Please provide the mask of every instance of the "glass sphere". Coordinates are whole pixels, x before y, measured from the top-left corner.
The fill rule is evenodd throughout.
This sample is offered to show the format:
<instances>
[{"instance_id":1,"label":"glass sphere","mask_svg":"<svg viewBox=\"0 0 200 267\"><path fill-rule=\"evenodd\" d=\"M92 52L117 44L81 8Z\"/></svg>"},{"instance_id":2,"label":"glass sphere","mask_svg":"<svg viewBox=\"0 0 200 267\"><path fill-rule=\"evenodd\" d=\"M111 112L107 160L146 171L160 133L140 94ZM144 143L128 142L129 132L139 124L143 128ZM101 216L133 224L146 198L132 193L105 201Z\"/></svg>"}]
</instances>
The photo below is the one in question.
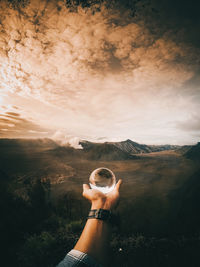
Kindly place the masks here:
<instances>
[{"instance_id":1,"label":"glass sphere","mask_svg":"<svg viewBox=\"0 0 200 267\"><path fill-rule=\"evenodd\" d=\"M95 169L91 174L89 179L90 185L90 186L92 189L96 189L106 194L107 193L111 192L114 188L116 183L116 178L114 174L111 170L107 168L101 167L102 168Z\"/></svg>"}]
</instances>

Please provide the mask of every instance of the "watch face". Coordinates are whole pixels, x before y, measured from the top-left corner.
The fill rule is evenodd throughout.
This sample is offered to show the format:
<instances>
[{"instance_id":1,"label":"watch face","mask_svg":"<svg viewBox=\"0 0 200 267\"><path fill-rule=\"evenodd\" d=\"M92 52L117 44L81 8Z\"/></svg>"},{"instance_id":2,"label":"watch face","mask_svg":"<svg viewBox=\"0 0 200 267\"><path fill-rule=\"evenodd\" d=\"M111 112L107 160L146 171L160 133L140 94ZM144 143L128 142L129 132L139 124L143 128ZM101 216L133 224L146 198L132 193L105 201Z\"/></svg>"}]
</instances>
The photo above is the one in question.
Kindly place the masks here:
<instances>
[{"instance_id":1,"label":"watch face","mask_svg":"<svg viewBox=\"0 0 200 267\"><path fill-rule=\"evenodd\" d=\"M89 219L93 218L103 220L108 221L112 223L113 215L110 210L99 209L95 210L97 209L93 210L90 210L89 215L88 213L88 218L91 218Z\"/></svg>"},{"instance_id":2,"label":"watch face","mask_svg":"<svg viewBox=\"0 0 200 267\"><path fill-rule=\"evenodd\" d=\"M103 219L109 218L108 217L110 213L109 211L100 209L98 213L98 216L102 218Z\"/></svg>"},{"instance_id":3,"label":"watch face","mask_svg":"<svg viewBox=\"0 0 200 267\"><path fill-rule=\"evenodd\" d=\"M109 219L111 214L109 210L106 210L100 209L95 212L95 217L99 219L106 220L108 220Z\"/></svg>"},{"instance_id":4,"label":"watch face","mask_svg":"<svg viewBox=\"0 0 200 267\"><path fill-rule=\"evenodd\" d=\"M96 189L104 193L108 193L112 191L114 188L116 183L116 179L114 174L111 170L107 168L101 167L102 168L95 169L91 174L89 179L90 185L92 189Z\"/></svg>"}]
</instances>

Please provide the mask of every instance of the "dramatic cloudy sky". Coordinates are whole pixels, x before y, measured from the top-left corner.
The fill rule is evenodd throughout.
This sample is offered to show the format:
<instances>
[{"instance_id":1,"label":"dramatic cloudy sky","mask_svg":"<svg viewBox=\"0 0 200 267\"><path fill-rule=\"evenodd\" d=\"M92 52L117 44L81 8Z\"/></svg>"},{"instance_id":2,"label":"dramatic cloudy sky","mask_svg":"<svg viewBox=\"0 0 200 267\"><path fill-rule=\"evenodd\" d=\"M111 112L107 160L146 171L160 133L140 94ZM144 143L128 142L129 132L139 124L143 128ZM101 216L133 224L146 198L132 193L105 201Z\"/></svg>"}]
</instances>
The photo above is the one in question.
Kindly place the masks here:
<instances>
[{"instance_id":1,"label":"dramatic cloudy sky","mask_svg":"<svg viewBox=\"0 0 200 267\"><path fill-rule=\"evenodd\" d=\"M77 142L78 138L98 141L131 139L145 144L191 144L200 141L200 19L197 1L161 0L123 0L102 1L84 0L59 1L35 0L25 1L10 0L0 2L0 138L13 138L24 137L28 138L49 137L66 141Z\"/></svg>"}]
</instances>

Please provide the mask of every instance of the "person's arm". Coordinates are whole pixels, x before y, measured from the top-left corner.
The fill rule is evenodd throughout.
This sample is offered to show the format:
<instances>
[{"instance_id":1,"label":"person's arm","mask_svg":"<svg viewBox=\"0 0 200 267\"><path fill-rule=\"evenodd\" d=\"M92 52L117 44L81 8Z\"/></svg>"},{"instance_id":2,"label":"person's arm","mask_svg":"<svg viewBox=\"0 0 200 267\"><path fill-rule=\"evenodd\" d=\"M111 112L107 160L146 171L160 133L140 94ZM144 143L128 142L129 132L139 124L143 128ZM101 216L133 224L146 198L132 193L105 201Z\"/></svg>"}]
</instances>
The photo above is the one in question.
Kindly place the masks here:
<instances>
[{"instance_id":1,"label":"person's arm","mask_svg":"<svg viewBox=\"0 0 200 267\"><path fill-rule=\"evenodd\" d=\"M109 241L111 231L109 222L102 220L92 218L87 220L86 224L82 233L77 243L73 249L83 252L87 254L96 260L100 263L105 264L107 256ZM100 209L113 210L116 206L118 202L119 198L119 189L122 181L120 179L111 193L106 194L94 189L90 189L89 185L85 184L83 186L83 196L91 202L91 209Z\"/></svg>"}]
</instances>

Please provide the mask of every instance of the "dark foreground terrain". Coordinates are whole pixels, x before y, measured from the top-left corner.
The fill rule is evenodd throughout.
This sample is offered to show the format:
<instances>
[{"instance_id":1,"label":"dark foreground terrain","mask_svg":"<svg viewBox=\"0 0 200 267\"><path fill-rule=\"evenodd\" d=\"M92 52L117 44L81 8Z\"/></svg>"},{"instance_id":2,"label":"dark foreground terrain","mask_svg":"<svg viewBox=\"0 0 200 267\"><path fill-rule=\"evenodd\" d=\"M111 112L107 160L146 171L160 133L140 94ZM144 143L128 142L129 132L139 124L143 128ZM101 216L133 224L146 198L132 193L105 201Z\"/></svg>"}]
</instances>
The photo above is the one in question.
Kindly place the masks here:
<instances>
[{"instance_id":1,"label":"dark foreground terrain","mask_svg":"<svg viewBox=\"0 0 200 267\"><path fill-rule=\"evenodd\" d=\"M200 266L199 254L200 244L200 173L199 144L193 147L174 147L174 150L167 150L153 152L146 146L135 148L133 143L128 140L121 145L106 144L102 145L87 143L87 148L80 150L76 150L70 147L62 147L50 140L21 141L5 140L0 140L0 205L1 219L0 224L1 238L2 266L38 267L43 266L55 266L74 245L81 232L90 205L81 197L82 183L87 183L89 175L93 169L103 166L109 168L115 172L117 179L122 178L123 184L121 191L121 200L118 209L120 216L120 224L113 232L110 255L112 260L109 266L170 266ZM132 147L136 153L131 153ZM153 147L154 151L159 149Z\"/></svg>"}]
</instances>

